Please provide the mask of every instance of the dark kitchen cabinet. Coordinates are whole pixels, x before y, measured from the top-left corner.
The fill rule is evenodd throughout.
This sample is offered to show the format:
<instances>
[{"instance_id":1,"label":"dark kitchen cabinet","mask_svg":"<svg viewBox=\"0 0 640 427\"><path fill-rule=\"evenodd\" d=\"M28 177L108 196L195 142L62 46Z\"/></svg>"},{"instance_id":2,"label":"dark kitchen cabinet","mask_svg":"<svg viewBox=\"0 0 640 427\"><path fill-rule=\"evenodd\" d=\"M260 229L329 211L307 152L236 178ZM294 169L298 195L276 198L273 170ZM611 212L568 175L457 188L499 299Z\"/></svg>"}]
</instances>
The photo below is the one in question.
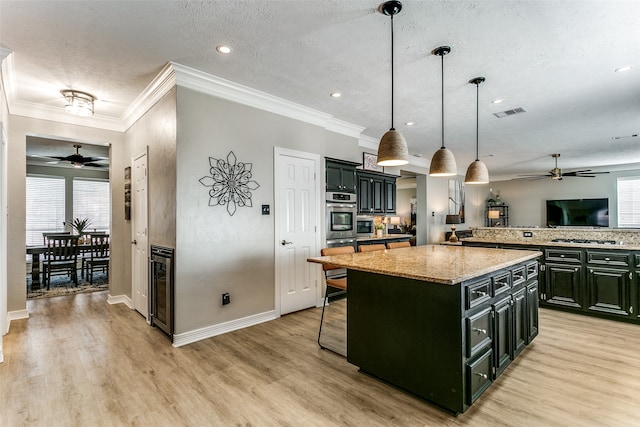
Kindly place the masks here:
<instances>
[{"instance_id":1,"label":"dark kitchen cabinet","mask_svg":"<svg viewBox=\"0 0 640 427\"><path fill-rule=\"evenodd\" d=\"M392 175L357 171L358 203L358 213L363 214L378 214L395 213L396 209L396 177Z\"/></svg>"},{"instance_id":2,"label":"dark kitchen cabinet","mask_svg":"<svg viewBox=\"0 0 640 427\"><path fill-rule=\"evenodd\" d=\"M539 319L538 315L539 301L539 295L538 282L530 283L526 288L526 305L527 327L527 344L531 342L537 336L539 328Z\"/></svg>"},{"instance_id":3,"label":"dark kitchen cabinet","mask_svg":"<svg viewBox=\"0 0 640 427\"><path fill-rule=\"evenodd\" d=\"M493 334L494 340L494 359L495 377L499 376L502 372L510 363L513 357L513 308L511 295L498 301L493 305L494 321L494 330Z\"/></svg>"},{"instance_id":4,"label":"dark kitchen cabinet","mask_svg":"<svg viewBox=\"0 0 640 427\"><path fill-rule=\"evenodd\" d=\"M549 304L557 305L569 308L583 309L582 282L582 276L583 268L579 265L572 265L547 263L545 266L545 302Z\"/></svg>"},{"instance_id":5,"label":"dark kitchen cabinet","mask_svg":"<svg viewBox=\"0 0 640 427\"><path fill-rule=\"evenodd\" d=\"M356 170L358 163L339 160L335 159L325 158L326 168L326 191L333 192L337 192L356 193L357 189Z\"/></svg>"},{"instance_id":6,"label":"dark kitchen cabinet","mask_svg":"<svg viewBox=\"0 0 640 427\"><path fill-rule=\"evenodd\" d=\"M630 315L631 299L631 284L633 276L629 269L617 268L588 267L587 277L588 299L588 310L598 312L627 317Z\"/></svg>"},{"instance_id":7,"label":"dark kitchen cabinet","mask_svg":"<svg viewBox=\"0 0 640 427\"><path fill-rule=\"evenodd\" d=\"M513 347L513 357L517 356L525 347L527 345L528 331L527 292L527 288L523 288L512 294L513 310L513 340L514 338Z\"/></svg>"}]
</instances>

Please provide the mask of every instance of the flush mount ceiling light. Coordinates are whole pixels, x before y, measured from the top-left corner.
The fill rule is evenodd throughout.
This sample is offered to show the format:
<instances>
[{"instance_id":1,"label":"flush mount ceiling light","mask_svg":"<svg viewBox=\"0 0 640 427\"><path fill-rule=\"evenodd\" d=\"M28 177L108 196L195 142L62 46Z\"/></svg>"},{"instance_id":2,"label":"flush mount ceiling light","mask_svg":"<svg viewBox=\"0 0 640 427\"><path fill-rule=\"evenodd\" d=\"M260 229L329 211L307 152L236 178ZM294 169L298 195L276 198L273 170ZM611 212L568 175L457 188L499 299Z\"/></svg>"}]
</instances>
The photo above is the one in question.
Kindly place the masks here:
<instances>
[{"instance_id":1,"label":"flush mount ceiling light","mask_svg":"<svg viewBox=\"0 0 640 427\"><path fill-rule=\"evenodd\" d=\"M73 90L61 90L61 93L64 97L66 101L65 109L68 113L80 116L88 117L94 115L94 105L95 97L89 93Z\"/></svg>"},{"instance_id":2,"label":"flush mount ceiling light","mask_svg":"<svg viewBox=\"0 0 640 427\"><path fill-rule=\"evenodd\" d=\"M476 77L468 82L476 85L477 99L476 129L476 160L470 164L466 172L465 181L466 184L484 184L489 183L489 175L487 167L484 162L479 160L479 85L485 81L485 77Z\"/></svg>"},{"instance_id":3,"label":"flush mount ceiling light","mask_svg":"<svg viewBox=\"0 0 640 427\"><path fill-rule=\"evenodd\" d=\"M409 163L407 144L402 134L394 129L394 108L393 104L394 96L394 75L393 60L394 56L393 29L393 16L399 13L402 9L402 5L400 1L388 1L377 7L380 13L391 17L391 128L382 137L378 146L377 159L378 166L399 166Z\"/></svg>"},{"instance_id":4,"label":"flush mount ceiling light","mask_svg":"<svg viewBox=\"0 0 640 427\"><path fill-rule=\"evenodd\" d=\"M445 147L444 142L444 56L451 52L451 48L448 46L443 46L434 50L433 54L441 57L442 83L442 143L441 147L434 155L431 160L429 176L452 176L457 175L457 166L453 153Z\"/></svg>"}]
</instances>

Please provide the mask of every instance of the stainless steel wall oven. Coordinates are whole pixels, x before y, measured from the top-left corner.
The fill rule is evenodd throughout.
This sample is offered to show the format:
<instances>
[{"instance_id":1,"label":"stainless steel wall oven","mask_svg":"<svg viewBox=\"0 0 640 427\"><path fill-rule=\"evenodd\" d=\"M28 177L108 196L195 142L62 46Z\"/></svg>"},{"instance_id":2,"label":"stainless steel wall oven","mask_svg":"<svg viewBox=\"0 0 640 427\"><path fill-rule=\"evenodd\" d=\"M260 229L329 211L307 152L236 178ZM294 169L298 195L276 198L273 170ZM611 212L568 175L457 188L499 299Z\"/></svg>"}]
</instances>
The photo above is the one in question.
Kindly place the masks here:
<instances>
[{"instance_id":1,"label":"stainless steel wall oven","mask_svg":"<svg viewBox=\"0 0 640 427\"><path fill-rule=\"evenodd\" d=\"M340 193L328 192L326 195L326 237L327 241L337 239L356 238L356 220L357 210L356 195L349 193Z\"/></svg>"}]
</instances>

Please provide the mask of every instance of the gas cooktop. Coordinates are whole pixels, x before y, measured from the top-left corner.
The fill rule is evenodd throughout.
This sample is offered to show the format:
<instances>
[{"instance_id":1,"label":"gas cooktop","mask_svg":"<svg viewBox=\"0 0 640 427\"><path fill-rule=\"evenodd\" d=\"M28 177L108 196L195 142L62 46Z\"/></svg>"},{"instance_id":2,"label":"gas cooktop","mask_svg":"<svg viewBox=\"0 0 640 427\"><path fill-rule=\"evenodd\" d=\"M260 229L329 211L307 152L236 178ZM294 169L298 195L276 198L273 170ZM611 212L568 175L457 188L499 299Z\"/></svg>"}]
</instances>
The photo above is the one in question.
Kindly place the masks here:
<instances>
[{"instance_id":1,"label":"gas cooktop","mask_svg":"<svg viewBox=\"0 0 640 427\"><path fill-rule=\"evenodd\" d=\"M558 239L553 239L552 242L572 243L579 244L596 244L611 245L615 245L617 241L613 240L607 240L585 239L576 239L556 238Z\"/></svg>"}]
</instances>

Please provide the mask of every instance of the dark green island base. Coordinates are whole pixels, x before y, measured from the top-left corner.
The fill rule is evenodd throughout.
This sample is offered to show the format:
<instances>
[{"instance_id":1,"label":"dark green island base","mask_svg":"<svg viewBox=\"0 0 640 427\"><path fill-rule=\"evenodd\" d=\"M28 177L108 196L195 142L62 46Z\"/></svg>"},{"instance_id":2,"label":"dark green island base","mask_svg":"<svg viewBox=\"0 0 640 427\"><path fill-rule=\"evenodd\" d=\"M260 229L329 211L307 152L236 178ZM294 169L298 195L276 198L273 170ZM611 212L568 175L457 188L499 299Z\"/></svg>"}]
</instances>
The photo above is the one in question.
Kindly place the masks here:
<instances>
[{"instance_id":1,"label":"dark green island base","mask_svg":"<svg viewBox=\"0 0 640 427\"><path fill-rule=\"evenodd\" d=\"M347 328L347 359L365 373L371 375L427 401L455 415L462 413L483 393L509 364L538 334L538 262L533 259L455 284L447 284L348 269Z\"/></svg>"}]
</instances>

